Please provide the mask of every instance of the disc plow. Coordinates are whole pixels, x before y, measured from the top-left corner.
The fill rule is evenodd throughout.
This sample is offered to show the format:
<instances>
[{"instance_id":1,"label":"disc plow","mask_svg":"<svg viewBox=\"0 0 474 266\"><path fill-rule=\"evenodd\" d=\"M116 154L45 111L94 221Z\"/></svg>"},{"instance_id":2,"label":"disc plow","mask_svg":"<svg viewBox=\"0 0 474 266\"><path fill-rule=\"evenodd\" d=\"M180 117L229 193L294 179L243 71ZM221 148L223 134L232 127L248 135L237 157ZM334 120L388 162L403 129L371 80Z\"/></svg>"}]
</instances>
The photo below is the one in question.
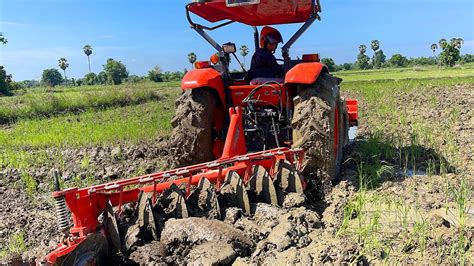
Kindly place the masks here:
<instances>
[{"instance_id":1,"label":"disc plow","mask_svg":"<svg viewBox=\"0 0 474 266\"><path fill-rule=\"evenodd\" d=\"M306 184L300 174L304 152L300 149L279 148L262 152L247 154L173 170L161 172L79 189L75 188L54 192L53 196L56 201L58 221L63 237L56 250L46 256L46 262L53 264L92 262L112 251L121 254L125 254L141 241L158 240L164 221L171 218L186 218L192 216L222 219L223 210L228 207L240 207L245 215L251 215L251 202L262 202L275 205L280 205L285 194L291 192L302 192ZM132 219L126 222L127 212L133 212ZM73 226L68 222L72 218Z\"/></svg>"}]
</instances>

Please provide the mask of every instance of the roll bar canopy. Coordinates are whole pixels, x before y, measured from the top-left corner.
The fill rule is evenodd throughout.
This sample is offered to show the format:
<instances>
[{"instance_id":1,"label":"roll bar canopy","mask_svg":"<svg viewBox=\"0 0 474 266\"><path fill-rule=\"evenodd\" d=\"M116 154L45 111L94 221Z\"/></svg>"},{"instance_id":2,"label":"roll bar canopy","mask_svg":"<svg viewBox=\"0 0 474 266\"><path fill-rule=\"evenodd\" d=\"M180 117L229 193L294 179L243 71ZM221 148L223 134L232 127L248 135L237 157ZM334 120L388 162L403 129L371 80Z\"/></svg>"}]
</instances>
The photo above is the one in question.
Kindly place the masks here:
<instances>
[{"instance_id":1,"label":"roll bar canopy","mask_svg":"<svg viewBox=\"0 0 474 266\"><path fill-rule=\"evenodd\" d=\"M221 45L219 44L210 36L206 32L237 22L249 25L253 28L256 48L258 48L258 34L256 26L280 24L304 23L297 31L282 47L282 53L285 71L289 71L290 63L289 49L297 40L311 25L316 20L321 20L318 13L322 11L319 0L194 0L186 6L186 15L191 27L218 51L220 60L226 65L228 63ZM193 21L190 14L193 13L212 23L218 22L221 24L211 27L202 25ZM228 69L224 69L224 76L227 76Z\"/></svg>"},{"instance_id":2,"label":"roll bar canopy","mask_svg":"<svg viewBox=\"0 0 474 266\"><path fill-rule=\"evenodd\" d=\"M210 22L218 22L226 20L237 22L252 26L257 26L281 24L299 23L303 23L322 10L318 0L195 0L188 5L188 10L197 15Z\"/></svg>"}]
</instances>

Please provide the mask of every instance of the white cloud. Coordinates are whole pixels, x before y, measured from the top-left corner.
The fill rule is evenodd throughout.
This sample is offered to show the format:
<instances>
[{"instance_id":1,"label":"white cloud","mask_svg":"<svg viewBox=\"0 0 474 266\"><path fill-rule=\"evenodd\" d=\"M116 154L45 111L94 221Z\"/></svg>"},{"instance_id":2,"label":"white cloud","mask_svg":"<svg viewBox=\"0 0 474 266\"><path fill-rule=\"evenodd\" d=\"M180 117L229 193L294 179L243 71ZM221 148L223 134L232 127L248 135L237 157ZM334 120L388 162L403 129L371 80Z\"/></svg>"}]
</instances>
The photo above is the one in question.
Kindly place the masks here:
<instances>
[{"instance_id":1,"label":"white cloud","mask_svg":"<svg viewBox=\"0 0 474 266\"><path fill-rule=\"evenodd\" d=\"M0 26L5 26L5 27L7 26L14 27L29 26L30 24L18 22L6 21L0 21Z\"/></svg>"}]
</instances>

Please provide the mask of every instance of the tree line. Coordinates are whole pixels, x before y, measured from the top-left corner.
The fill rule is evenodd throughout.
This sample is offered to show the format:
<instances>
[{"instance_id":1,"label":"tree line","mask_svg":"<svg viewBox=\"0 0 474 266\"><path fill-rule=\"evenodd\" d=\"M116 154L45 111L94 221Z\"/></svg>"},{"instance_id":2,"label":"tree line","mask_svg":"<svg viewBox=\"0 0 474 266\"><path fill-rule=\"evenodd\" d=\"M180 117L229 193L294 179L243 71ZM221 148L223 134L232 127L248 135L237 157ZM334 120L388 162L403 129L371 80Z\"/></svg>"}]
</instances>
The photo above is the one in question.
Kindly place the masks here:
<instances>
[{"instance_id":1,"label":"tree line","mask_svg":"<svg viewBox=\"0 0 474 266\"><path fill-rule=\"evenodd\" d=\"M117 85L125 82L134 83L150 79L149 80L157 82L172 81L177 81L181 80L187 70L185 68L184 72L179 71L171 72L162 72L160 67L156 66L148 72L148 76L129 75L129 72L126 67L121 61L117 61L111 58L109 58L103 66L103 70L97 74L91 71L90 61L90 57L93 53L93 49L91 45L86 45L82 48L84 53L87 57L88 61L89 73L80 79L74 79L68 80L66 74L66 70L69 66L66 58L60 58L58 61L59 68L63 70L64 78L61 75L57 69L47 69L43 71L41 83L48 86L55 86L61 84L76 86L89 85L97 85L106 84ZM33 83L32 85L38 85Z\"/></svg>"},{"instance_id":2,"label":"tree line","mask_svg":"<svg viewBox=\"0 0 474 266\"><path fill-rule=\"evenodd\" d=\"M83 47L83 51L87 58L89 72L83 78L75 79L68 79L66 71L69 66L68 60L64 57L58 58L58 67L62 70L63 74L54 68L44 70L42 74L41 81L31 80L27 80L20 82L13 81L12 76L7 73L3 66L0 66L0 95L12 95L11 91L22 88L34 87L42 85L51 87L62 84L73 86L109 84L117 85L126 82L134 83L149 80L156 82L178 81L182 79L187 70L170 72L171 71L163 72L159 66L153 67L146 76L130 75L125 65L120 61L109 58L103 66L103 70L96 74L91 71L90 57L93 53L93 47L88 44ZM463 38L452 38L449 42L445 39L441 39L438 43L433 43L429 48L433 53L433 57L428 57L408 58L400 54L394 54L388 60L382 49L379 40L371 40L370 47L373 52L372 57L367 56L368 47L362 43L358 48L359 52L357 56L357 60L353 63L346 63L337 65L332 58L322 58L321 62L328 66L329 70L333 72L336 71L358 69L376 69L388 67L403 67L421 65L435 65L451 67L457 65L455 64L474 62L474 55L466 54L462 56L460 51L464 43ZM245 67L245 60L250 51L246 45L242 45L239 50L240 54L243 58L243 67ZM197 58L196 53L192 52L188 54L187 58L193 69ZM8 41L0 31L0 44L5 45ZM441 52L437 55L436 53L437 49Z\"/></svg>"},{"instance_id":3,"label":"tree line","mask_svg":"<svg viewBox=\"0 0 474 266\"><path fill-rule=\"evenodd\" d=\"M125 64L119 61L109 58L103 66L103 70L97 74L91 71L90 57L93 53L93 47L88 44L83 47L83 51L87 58L89 72L82 78L76 79L74 78L68 79L66 71L70 65L66 57L62 57L58 59L58 67L63 71L62 75L57 68L52 68L43 70L40 81L34 80L26 80L19 82L13 81L11 74L7 74L4 67L0 65L0 96L4 95L7 96L12 95L11 91L17 90L23 88L37 87L41 85L51 87L63 84L69 86L95 85L108 84L117 85L125 82L134 83L146 80L151 80L156 82L177 81L181 80L187 70L170 72L162 72L160 67L156 66L148 72L147 76L130 75ZM0 43L5 45L8 41L2 33L0 33Z\"/></svg>"},{"instance_id":4,"label":"tree line","mask_svg":"<svg viewBox=\"0 0 474 266\"><path fill-rule=\"evenodd\" d=\"M387 60L387 58L380 46L380 42L377 40L371 40L370 47L373 51L372 57L367 56L367 46L363 43L358 47L359 53L357 56L357 60L353 63L336 64L332 58L322 58L321 61L323 64L327 65L330 71L375 69L393 67L424 66L430 65L437 66L452 67L458 64L474 62L474 55L470 54L461 55L460 51L465 41L461 38L452 38L449 43L446 39L441 39L437 44L433 44L428 48L433 52L433 56L429 57L423 57L409 58L398 53L392 55L390 59ZM440 53L437 55L435 51L441 49Z\"/></svg>"}]
</instances>

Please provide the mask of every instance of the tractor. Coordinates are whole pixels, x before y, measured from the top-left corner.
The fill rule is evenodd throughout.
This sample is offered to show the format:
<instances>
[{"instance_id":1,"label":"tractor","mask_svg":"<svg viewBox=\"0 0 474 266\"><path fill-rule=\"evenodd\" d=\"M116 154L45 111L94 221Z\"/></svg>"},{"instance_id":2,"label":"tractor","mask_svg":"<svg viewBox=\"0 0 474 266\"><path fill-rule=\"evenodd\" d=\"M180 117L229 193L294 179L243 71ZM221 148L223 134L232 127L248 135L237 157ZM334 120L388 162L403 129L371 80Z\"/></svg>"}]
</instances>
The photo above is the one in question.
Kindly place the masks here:
<instances>
[{"instance_id":1,"label":"tractor","mask_svg":"<svg viewBox=\"0 0 474 266\"><path fill-rule=\"evenodd\" d=\"M349 127L358 124L357 100L340 98L340 79L331 75L327 67L320 63L319 54L306 54L296 59L290 58L290 48L315 21L320 19L321 6L318 0L277 1L273 0L196 0L186 5L186 17L191 27L217 51L208 61L196 61L194 69L186 73L181 84L182 94L176 101L176 114L172 120L173 134L168 142L169 148L168 166L173 169L84 188L70 188L61 190L58 185L53 193L60 232L62 236L57 248L43 259L48 264L84 264L97 262L112 255L126 256L135 246L144 241L159 240L164 221L171 218L186 218L192 216L222 219L225 207L239 207L245 215L252 215L251 204L258 201L280 206L286 193L303 193L310 184L319 184L319 190L325 191L337 177L341 168L344 147L348 142ZM235 43L218 44L208 33L233 23L239 23L250 26L254 32L255 50L260 46L259 26L300 23L300 27L281 48L284 77L280 79L268 79L256 84L245 68L240 72L230 72L230 58L238 60ZM212 24L204 25L194 22L196 16Z\"/></svg>"}]
</instances>

